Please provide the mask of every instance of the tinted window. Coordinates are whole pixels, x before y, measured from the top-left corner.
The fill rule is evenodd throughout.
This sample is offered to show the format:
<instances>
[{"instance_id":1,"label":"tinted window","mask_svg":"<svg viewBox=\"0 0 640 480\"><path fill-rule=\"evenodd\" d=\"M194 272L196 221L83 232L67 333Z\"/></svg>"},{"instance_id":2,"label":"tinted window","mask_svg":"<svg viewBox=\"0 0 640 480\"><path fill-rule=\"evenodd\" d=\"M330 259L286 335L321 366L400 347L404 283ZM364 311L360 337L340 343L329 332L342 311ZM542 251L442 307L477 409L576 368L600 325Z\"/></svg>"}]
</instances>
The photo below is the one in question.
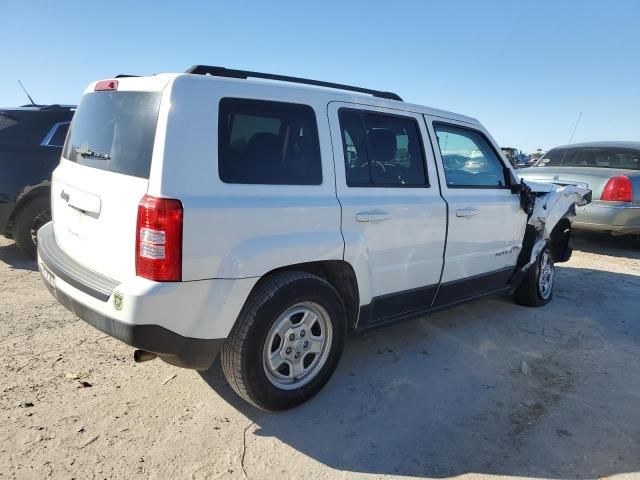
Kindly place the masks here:
<instances>
[{"instance_id":1,"label":"tinted window","mask_svg":"<svg viewBox=\"0 0 640 480\"><path fill-rule=\"evenodd\" d=\"M69 123L68 123L58 125L55 131L47 144L47 145L52 146L62 147L64 144L69 127Z\"/></svg>"},{"instance_id":2,"label":"tinted window","mask_svg":"<svg viewBox=\"0 0 640 480\"><path fill-rule=\"evenodd\" d=\"M476 131L451 125L435 123L434 126L443 163L447 185L451 187L501 187L505 186L504 166L484 135Z\"/></svg>"},{"instance_id":3,"label":"tinted window","mask_svg":"<svg viewBox=\"0 0 640 480\"><path fill-rule=\"evenodd\" d=\"M19 143L22 139L22 135L18 135L20 129L18 129L19 122L15 119L7 115L0 113L0 145L5 145Z\"/></svg>"},{"instance_id":4,"label":"tinted window","mask_svg":"<svg viewBox=\"0 0 640 480\"><path fill-rule=\"evenodd\" d=\"M277 102L228 98L220 100L219 121L219 137L218 166L220 179L226 183L291 185L316 185L322 183L321 161L316 122L313 109L305 105Z\"/></svg>"},{"instance_id":5,"label":"tinted window","mask_svg":"<svg viewBox=\"0 0 640 480\"><path fill-rule=\"evenodd\" d=\"M4 130L14 126L18 124L17 120L14 119L9 116L4 114L0 114L0 130Z\"/></svg>"},{"instance_id":6,"label":"tinted window","mask_svg":"<svg viewBox=\"0 0 640 480\"><path fill-rule=\"evenodd\" d=\"M350 109L341 109L339 114L342 136L347 185L352 186L426 186L427 182L423 149L417 122L413 118L382 114Z\"/></svg>"},{"instance_id":7,"label":"tinted window","mask_svg":"<svg viewBox=\"0 0 640 480\"><path fill-rule=\"evenodd\" d=\"M63 156L68 160L91 167L123 174L145 178L149 177L150 168L160 100L160 93L142 92L108 92L87 93L82 99L74 116L69 137L64 149Z\"/></svg>"},{"instance_id":8,"label":"tinted window","mask_svg":"<svg viewBox=\"0 0 640 480\"><path fill-rule=\"evenodd\" d=\"M606 147L601 148L591 147L577 147L573 148L561 148L553 149L543 156L536 166L581 166L601 168L616 168L640 170L640 150L625 148Z\"/></svg>"}]
</instances>

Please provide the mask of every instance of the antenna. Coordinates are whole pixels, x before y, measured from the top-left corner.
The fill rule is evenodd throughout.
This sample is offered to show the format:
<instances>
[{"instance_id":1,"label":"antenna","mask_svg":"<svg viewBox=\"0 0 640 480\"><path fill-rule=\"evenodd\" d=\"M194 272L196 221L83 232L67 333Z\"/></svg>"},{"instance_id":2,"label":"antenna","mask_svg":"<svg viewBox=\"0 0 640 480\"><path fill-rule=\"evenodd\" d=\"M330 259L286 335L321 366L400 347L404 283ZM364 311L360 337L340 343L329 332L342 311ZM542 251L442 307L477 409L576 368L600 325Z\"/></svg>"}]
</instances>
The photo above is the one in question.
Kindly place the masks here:
<instances>
[{"instance_id":1,"label":"antenna","mask_svg":"<svg viewBox=\"0 0 640 480\"><path fill-rule=\"evenodd\" d=\"M576 122L572 133L569 142L569 144L571 144L575 134L576 130L581 118L582 114L582 112L579 112L579 115Z\"/></svg>"},{"instance_id":2,"label":"antenna","mask_svg":"<svg viewBox=\"0 0 640 480\"><path fill-rule=\"evenodd\" d=\"M33 106L36 106L36 104L25 88L20 80L18 80L19 83L24 92Z\"/></svg>"},{"instance_id":3,"label":"antenna","mask_svg":"<svg viewBox=\"0 0 640 480\"><path fill-rule=\"evenodd\" d=\"M582 111L581 113L580 111L577 119L567 147L572 143L576 130L582 115ZM568 153L568 148L565 148L561 161L561 165L564 165L564 161L566 157L567 151Z\"/></svg>"}]
</instances>

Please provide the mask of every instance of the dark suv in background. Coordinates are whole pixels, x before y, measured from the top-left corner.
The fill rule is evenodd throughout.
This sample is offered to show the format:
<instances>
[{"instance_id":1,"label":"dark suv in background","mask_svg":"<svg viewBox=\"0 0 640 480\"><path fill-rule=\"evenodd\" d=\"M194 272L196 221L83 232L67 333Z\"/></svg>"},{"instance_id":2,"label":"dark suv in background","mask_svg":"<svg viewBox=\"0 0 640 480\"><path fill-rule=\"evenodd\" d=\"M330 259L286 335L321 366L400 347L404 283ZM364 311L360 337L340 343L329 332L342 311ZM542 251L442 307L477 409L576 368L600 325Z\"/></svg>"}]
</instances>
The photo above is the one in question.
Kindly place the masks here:
<instances>
[{"instance_id":1,"label":"dark suv in background","mask_svg":"<svg viewBox=\"0 0 640 480\"><path fill-rule=\"evenodd\" d=\"M0 234L14 239L21 250L35 259L36 251L36 233L39 228L51 219L50 206L50 180L52 172L58 163L69 126L75 110L75 106L52 105L31 105L15 108L0 108Z\"/></svg>"}]
</instances>

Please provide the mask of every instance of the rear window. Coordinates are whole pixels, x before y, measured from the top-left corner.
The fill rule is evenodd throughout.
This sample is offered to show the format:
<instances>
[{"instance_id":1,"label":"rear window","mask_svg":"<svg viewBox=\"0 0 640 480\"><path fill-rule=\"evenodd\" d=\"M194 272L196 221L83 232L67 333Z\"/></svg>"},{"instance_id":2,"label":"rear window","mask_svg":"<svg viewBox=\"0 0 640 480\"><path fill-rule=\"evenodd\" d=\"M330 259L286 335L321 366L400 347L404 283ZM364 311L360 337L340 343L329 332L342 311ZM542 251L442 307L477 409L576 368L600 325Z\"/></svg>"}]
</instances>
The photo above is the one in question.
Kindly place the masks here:
<instances>
[{"instance_id":1,"label":"rear window","mask_svg":"<svg viewBox=\"0 0 640 480\"><path fill-rule=\"evenodd\" d=\"M7 129L14 126L18 124L18 121L5 114L0 113L0 131Z\"/></svg>"},{"instance_id":2,"label":"rear window","mask_svg":"<svg viewBox=\"0 0 640 480\"><path fill-rule=\"evenodd\" d=\"M225 98L220 101L219 112L219 140L218 165L220 178L224 183L287 185L317 185L322 183L321 162L315 113L310 106L288 103L256 100Z\"/></svg>"},{"instance_id":3,"label":"rear window","mask_svg":"<svg viewBox=\"0 0 640 480\"><path fill-rule=\"evenodd\" d=\"M552 149L542 157L536 165L540 167L549 166L571 166L624 169L640 170L640 150L628 148L608 147L576 147L574 148L562 148Z\"/></svg>"},{"instance_id":4,"label":"rear window","mask_svg":"<svg viewBox=\"0 0 640 480\"><path fill-rule=\"evenodd\" d=\"M98 92L86 94L82 99L75 114L64 150L63 155L68 160L90 167L122 174L144 178L149 178L150 167L160 101L160 92L115 92Z\"/></svg>"},{"instance_id":5,"label":"rear window","mask_svg":"<svg viewBox=\"0 0 640 480\"><path fill-rule=\"evenodd\" d=\"M16 143L16 132L19 122L15 119L10 116L0 112L0 145Z\"/></svg>"}]
</instances>

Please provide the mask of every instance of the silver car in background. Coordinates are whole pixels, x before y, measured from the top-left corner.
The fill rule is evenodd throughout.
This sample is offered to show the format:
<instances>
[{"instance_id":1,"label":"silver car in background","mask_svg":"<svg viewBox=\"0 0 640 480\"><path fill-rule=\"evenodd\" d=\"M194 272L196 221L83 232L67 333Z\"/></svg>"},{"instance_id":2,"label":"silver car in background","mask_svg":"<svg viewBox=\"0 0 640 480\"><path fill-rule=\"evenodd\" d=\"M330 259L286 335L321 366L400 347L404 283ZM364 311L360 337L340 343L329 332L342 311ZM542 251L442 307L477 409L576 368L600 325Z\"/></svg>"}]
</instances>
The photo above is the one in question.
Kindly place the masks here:
<instances>
[{"instance_id":1,"label":"silver car in background","mask_svg":"<svg viewBox=\"0 0 640 480\"><path fill-rule=\"evenodd\" d=\"M524 179L561 184L575 184L592 189L593 200L590 204L576 209L577 215L571 227L576 229L609 232L615 234L640 234L640 142L609 141L581 143L556 147L549 151L531 167L518 170L518 175Z\"/></svg>"}]
</instances>

